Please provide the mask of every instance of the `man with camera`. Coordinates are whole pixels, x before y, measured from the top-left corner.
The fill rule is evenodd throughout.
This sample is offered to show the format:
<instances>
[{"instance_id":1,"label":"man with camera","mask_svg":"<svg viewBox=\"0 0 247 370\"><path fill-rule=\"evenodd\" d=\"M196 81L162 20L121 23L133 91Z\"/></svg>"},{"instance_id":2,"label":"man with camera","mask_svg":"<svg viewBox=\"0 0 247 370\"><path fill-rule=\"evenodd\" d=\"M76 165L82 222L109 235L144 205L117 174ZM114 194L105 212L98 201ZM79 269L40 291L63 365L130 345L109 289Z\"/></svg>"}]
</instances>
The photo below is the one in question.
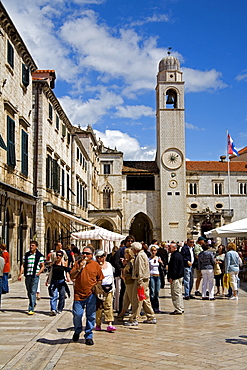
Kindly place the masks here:
<instances>
[{"instance_id":1,"label":"man with camera","mask_svg":"<svg viewBox=\"0 0 247 370\"><path fill-rule=\"evenodd\" d=\"M100 266L97 262L93 260L93 248L88 246L83 248L82 257L77 260L70 274L71 275L71 279L75 281L74 286L74 291L73 316L74 327L75 331L72 339L75 343L79 340L80 334L82 331L82 318L85 308L86 310L86 325L84 337L85 337L85 345L93 345L93 333L92 331L95 325L96 309L96 296L92 293L92 289L95 284L103 280L104 276Z\"/></svg>"}]
</instances>

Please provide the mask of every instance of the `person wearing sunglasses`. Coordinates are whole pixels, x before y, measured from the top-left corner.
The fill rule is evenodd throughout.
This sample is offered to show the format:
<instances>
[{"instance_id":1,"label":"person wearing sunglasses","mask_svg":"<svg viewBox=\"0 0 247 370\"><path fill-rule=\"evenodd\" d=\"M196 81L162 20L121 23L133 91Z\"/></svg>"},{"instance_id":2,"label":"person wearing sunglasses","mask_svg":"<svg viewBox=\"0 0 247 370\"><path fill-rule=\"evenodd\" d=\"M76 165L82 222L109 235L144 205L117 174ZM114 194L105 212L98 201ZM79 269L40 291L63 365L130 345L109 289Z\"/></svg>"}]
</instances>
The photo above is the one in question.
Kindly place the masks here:
<instances>
[{"instance_id":1,"label":"person wearing sunglasses","mask_svg":"<svg viewBox=\"0 0 247 370\"><path fill-rule=\"evenodd\" d=\"M56 261L52 264L51 269L46 282L46 286L50 285L48 289L50 297L51 316L55 316L61 313L64 307L65 303L65 291L70 297L70 292L65 280L70 281L70 279L67 265L63 258L63 251L56 251Z\"/></svg>"},{"instance_id":2,"label":"person wearing sunglasses","mask_svg":"<svg viewBox=\"0 0 247 370\"><path fill-rule=\"evenodd\" d=\"M75 331L72 339L74 342L78 342L80 335L82 331L82 318L85 309L86 315L86 325L85 332L84 336L86 345L94 345L93 336L93 329L95 325L96 313L96 295L92 293L93 286L102 281L104 277L100 266L97 262L93 260L93 248L89 246L84 247L81 258L76 261L71 271L70 275L72 280L74 280L74 300L72 312L73 316L74 329Z\"/></svg>"}]
</instances>

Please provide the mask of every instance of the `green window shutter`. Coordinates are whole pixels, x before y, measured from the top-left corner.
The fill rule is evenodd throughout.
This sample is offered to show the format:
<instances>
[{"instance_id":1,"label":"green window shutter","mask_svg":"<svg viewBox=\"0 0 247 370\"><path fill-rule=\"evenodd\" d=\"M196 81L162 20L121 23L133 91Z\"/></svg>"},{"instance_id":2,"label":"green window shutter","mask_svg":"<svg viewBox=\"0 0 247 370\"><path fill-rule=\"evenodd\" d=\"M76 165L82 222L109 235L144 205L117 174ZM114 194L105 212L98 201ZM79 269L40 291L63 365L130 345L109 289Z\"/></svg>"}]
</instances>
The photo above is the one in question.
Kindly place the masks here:
<instances>
[{"instance_id":1,"label":"green window shutter","mask_svg":"<svg viewBox=\"0 0 247 370\"><path fill-rule=\"evenodd\" d=\"M49 154L46 159L46 187L50 189L52 188L52 173L53 175L52 170L52 158Z\"/></svg>"},{"instance_id":2,"label":"green window shutter","mask_svg":"<svg viewBox=\"0 0 247 370\"><path fill-rule=\"evenodd\" d=\"M59 117L60 116L56 115L56 129L59 130Z\"/></svg>"},{"instance_id":3,"label":"green window shutter","mask_svg":"<svg viewBox=\"0 0 247 370\"><path fill-rule=\"evenodd\" d=\"M22 65L22 82L25 87L27 87L28 86L30 81L29 80L29 67L27 65L23 64Z\"/></svg>"},{"instance_id":4,"label":"green window shutter","mask_svg":"<svg viewBox=\"0 0 247 370\"><path fill-rule=\"evenodd\" d=\"M53 116L53 109L51 104L49 102L49 118L52 122Z\"/></svg>"},{"instance_id":5,"label":"green window shutter","mask_svg":"<svg viewBox=\"0 0 247 370\"><path fill-rule=\"evenodd\" d=\"M12 167L14 168L16 164L15 145L15 121L8 116L7 117L7 159L7 164Z\"/></svg>"},{"instance_id":6,"label":"green window shutter","mask_svg":"<svg viewBox=\"0 0 247 370\"><path fill-rule=\"evenodd\" d=\"M23 129L22 132L22 166L22 173L27 176L28 174L28 135Z\"/></svg>"},{"instance_id":7,"label":"green window shutter","mask_svg":"<svg viewBox=\"0 0 247 370\"><path fill-rule=\"evenodd\" d=\"M9 41L7 43L7 61L10 65L13 69L14 67L14 51L13 47Z\"/></svg>"},{"instance_id":8,"label":"green window shutter","mask_svg":"<svg viewBox=\"0 0 247 370\"><path fill-rule=\"evenodd\" d=\"M70 177L68 173L67 175L67 198L69 201L70 197Z\"/></svg>"},{"instance_id":9,"label":"green window shutter","mask_svg":"<svg viewBox=\"0 0 247 370\"><path fill-rule=\"evenodd\" d=\"M61 184L61 194L64 198L65 194L65 173L64 169L62 169Z\"/></svg>"},{"instance_id":10,"label":"green window shutter","mask_svg":"<svg viewBox=\"0 0 247 370\"><path fill-rule=\"evenodd\" d=\"M65 137L66 135L66 127L64 123L62 126L62 136Z\"/></svg>"}]
</instances>

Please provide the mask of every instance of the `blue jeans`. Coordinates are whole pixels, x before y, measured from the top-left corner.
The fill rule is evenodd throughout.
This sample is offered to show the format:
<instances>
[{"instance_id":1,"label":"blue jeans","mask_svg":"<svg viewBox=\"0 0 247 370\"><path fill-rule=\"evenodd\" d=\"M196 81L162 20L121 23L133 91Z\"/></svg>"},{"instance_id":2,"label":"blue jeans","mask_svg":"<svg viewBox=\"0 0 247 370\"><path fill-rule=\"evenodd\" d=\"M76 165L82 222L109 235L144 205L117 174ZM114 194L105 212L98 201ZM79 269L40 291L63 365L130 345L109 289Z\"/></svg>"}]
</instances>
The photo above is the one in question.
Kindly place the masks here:
<instances>
[{"instance_id":1,"label":"blue jeans","mask_svg":"<svg viewBox=\"0 0 247 370\"><path fill-rule=\"evenodd\" d=\"M150 299L152 307L155 310L153 311L159 310L159 293L161 285L160 276L150 276L150 281L149 285L150 289Z\"/></svg>"},{"instance_id":2,"label":"blue jeans","mask_svg":"<svg viewBox=\"0 0 247 370\"><path fill-rule=\"evenodd\" d=\"M1 307L1 302L2 288L2 280L3 280L1 276L0 278L0 309Z\"/></svg>"},{"instance_id":3,"label":"blue jeans","mask_svg":"<svg viewBox=\"0 0 247 370\"><path fill-rule=\"evenodd\" d=\"M96 313L96 297L93 293L89 297L84 300L78 301L74 301L73 306L73 320L75 332L76 334L80 334L82 331L82 317L84 312L85 306L86 308L86 321L85 336L84 334L85 339L92 339L93 337L93 333L92 331L95 325Z\"/></svg>"},{"instance_id":4,"label":"blue jeans","mask_svg":"<svg viewBox=\"0 0 247 370\"><path fill-rule=\"evenodd\" d=\"M191 291L193 286L193 270L192 266L188 267L185 267L184 270L184 287L185 297L189 297L191 295Z\"/></svg>"},{"instance_id":5,"label":"blue jeans","mask_svg":"<svg viewBox=\"0 0 247 370\"><path fill-rule=\"evenodd\" d=\"M34 308L36 304L36 294L38 286L39 278L39 276L32 277L31 275L27 275L25 278L25 283L29 300L29 304L28 311L34 311Z\"/></svg>"},{"instance_id":6,"label":"blue jeans","mask_svg":"<svg viewBox=\"0 0 247 370\"><path fill-rule=\"evenodd\" d=\"M2 282L2 289L3 293L7 293L9 292L8 279L8 273L3 273Z\"/></svg>"},{"instance_id":7,"label":"blue jeans","mask_svg":"<svg viewBox=\"0 0 247 370\"><path fill-rule=\"evenodd\" d=\"M51 310L53 311L57 311L62 312L63 309L65 304L65 286L61 284L65 281L63 280L53 281L52 279L51 283L51 287L55 286L53 287L56 289L50 289L49 291L51 294L50 302Z\"/></svg>"}]
</instances>

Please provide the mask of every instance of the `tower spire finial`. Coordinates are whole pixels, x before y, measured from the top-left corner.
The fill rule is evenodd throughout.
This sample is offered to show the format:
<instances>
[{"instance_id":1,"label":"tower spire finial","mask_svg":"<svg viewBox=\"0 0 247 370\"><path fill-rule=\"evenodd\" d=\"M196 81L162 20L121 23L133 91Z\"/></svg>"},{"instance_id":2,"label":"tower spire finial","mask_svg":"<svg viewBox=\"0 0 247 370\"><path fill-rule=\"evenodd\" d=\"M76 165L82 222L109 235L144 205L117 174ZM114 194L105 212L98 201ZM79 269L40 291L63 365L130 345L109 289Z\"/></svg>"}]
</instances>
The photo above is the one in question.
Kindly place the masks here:
<instances>
[{"instance_id":1,"label":"tower spire finial","mask_svg":"<svg viewBox=\"0 0 247 370\"><path fill-rule=\"evenodd\" d=\"M169 47L167 53L169 56L171 53L172 47Z\"/></svg>"}]
</instances>

